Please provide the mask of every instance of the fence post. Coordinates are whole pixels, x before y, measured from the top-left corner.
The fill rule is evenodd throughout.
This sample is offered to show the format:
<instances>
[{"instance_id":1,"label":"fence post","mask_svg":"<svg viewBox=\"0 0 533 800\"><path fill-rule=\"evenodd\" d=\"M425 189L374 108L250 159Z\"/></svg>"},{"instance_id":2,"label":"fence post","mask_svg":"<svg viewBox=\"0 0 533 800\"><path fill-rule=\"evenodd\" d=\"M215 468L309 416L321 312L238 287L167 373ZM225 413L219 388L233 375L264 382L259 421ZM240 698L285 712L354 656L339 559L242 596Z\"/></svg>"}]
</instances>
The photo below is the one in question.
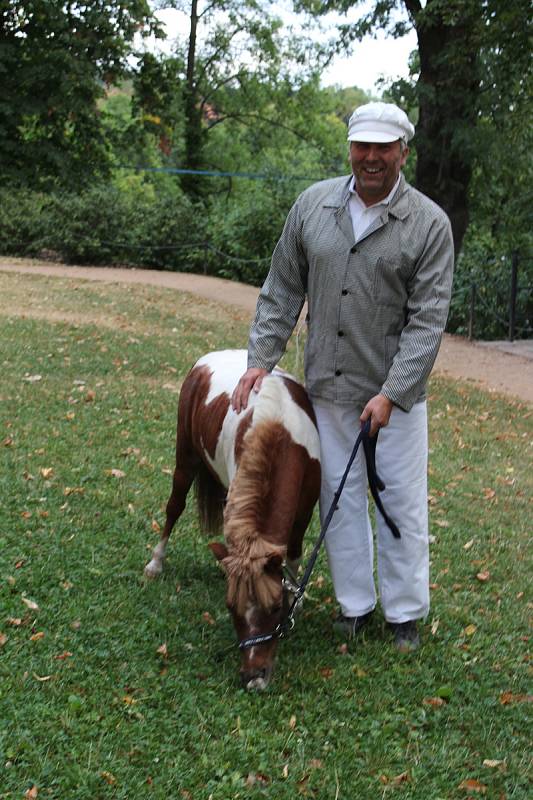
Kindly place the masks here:
<instances>
[{"instance_id":1,"label":"fence post","mask_svg":"<svg viewBox=\"0 0 533 800\"><path fill-rule=\"evenodd\" d=\"M511 279L510 288L509 311L509 322L508 341L514 342L516 322L516 304L518 284L518 263L519 259L518 252L514 251L512 254L511 265Z\"/></svg>"},{"instance_id":2,"label":"fence post","mask_svg":"<svg viewBox=\"0 0 533 800\"><path fill-rule=\"evenodd\" d=\"M470 300L469 316L468 327L468 338L471 342L473 338L474 324L475 305L476 299L476 283L471 283Z\"/></svg>"}]
</instances>

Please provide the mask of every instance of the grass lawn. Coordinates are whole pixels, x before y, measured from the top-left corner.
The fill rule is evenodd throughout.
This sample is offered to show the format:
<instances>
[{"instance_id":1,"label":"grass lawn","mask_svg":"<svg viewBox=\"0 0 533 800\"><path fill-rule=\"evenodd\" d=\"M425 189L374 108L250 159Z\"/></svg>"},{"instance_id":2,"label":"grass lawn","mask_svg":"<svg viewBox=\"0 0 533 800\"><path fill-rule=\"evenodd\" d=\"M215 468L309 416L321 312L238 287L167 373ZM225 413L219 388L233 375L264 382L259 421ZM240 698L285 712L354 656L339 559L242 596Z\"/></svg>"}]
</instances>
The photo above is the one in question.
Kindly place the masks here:
<instances>
[{"instance_id":1,"label":"grass lawn","mask_svg":"<svg viewBox=\"0 0 533 800\"><path fill-rule=\"evenodd\" d=\"M170 486L178 385L196 358L209 350L245 346L248 325L244 314L167 290L97 284L0 273L0 557L0 798L219 800L246 798L342 800L490 798L523 800L531 796L528 778L531 727L528 648L530 566L527 556L532 490L532 417L526 408L446 380L434 379L430 387L432 566L432 610L423 627L423 646L415 655L397 656L377 614L363 639L347 648L330 630L335 607L325 558L321 554L302 614L291 637L280 644L275 675L266 694L249 694L238 687L238 650L225 650L235 637L224 603L224 579L200 532L192 501L174 533L163 579L146 583L141 572L157 539ZM306 539L309 549L318 532L316 519ZM286 358L294 369L294 346Z\"/></svg>"}]
</instances>

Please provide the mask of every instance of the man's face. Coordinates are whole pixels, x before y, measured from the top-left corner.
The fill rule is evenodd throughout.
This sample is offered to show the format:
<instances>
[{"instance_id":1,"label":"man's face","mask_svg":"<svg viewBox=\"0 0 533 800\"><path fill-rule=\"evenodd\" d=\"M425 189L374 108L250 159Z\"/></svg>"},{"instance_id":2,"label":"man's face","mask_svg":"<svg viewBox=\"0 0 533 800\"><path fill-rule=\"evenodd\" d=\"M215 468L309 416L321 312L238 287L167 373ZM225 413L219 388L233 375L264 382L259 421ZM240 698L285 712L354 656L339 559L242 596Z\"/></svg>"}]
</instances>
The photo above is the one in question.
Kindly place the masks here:
<instances>
[{"instance_id":1,"label":"man's face","mask_svg":"<svg viewBox=\"0 0 533 800\"><path fill-rule=\"evenodd\" d=\"M407 158L409 148L405 147L401 152L400 139L390 143L371 143L354 141L350 142L350 161L353 173L356 179L356 191L366 205L371 205L387 197L392 189Z\"/></svg>"}]
</instances>

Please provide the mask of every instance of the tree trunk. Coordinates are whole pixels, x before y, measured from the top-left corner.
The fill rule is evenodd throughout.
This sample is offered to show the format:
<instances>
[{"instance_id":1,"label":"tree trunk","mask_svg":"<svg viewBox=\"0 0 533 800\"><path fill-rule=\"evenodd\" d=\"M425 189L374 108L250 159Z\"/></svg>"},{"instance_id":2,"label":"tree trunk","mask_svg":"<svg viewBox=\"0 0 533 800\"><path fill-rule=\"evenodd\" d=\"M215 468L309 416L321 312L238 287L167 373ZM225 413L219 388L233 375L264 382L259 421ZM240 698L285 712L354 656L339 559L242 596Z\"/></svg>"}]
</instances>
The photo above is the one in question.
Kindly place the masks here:
<instances>
[{"instance_id":1,"label":"tree trunk","mask_svg":"<svg viewBox=\"0 0 533 800\"><path fill-rule=\"evenodd\" d=\"M202 129L202 115L195 80L197 32L198 16L198 0L192 0L190 14L190 29L187 64L186 83L184 102L185 126L184 138L185 150L185 159L184 168L194 170L202 169L203 163L202 155L204 144L204 133ZM181 182L183 190L193 199L199 199L203 193L202 179L196 175L183 175Z\"/></svg>"},{"instance_id":2,"label":"tree trunk","mask_svg":"<svg viewBox=\"0 0 533 800\"><path fill-rule=\"evenodd\" d=\"M479 91L479 68L476 42L476 28L481 15L481 8L462 15L460 22L450 22L445 20L441 11L429 0L424 11L416 0L405 0L405 5L414 17L418 40L420 63L420 72L417 86L419 103L419 118L416 135L417 151L416 186L441 206L450 217L456 253L460 250L469 219L468 191L472 173L472 130L475 126L477 113L477 95ZM479 3L471 3L476 8Z\"/></svg>"}]
</instances>

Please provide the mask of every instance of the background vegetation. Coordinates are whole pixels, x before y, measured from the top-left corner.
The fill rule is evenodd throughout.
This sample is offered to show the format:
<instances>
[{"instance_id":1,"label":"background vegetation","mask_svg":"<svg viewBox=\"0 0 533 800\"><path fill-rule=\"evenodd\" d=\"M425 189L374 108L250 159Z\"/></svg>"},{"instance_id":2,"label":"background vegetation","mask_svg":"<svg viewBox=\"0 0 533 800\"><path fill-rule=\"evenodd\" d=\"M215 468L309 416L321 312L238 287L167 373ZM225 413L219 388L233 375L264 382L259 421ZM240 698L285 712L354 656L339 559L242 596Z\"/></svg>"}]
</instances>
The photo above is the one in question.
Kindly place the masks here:
<instances>
[{"instance_id":1,"label":"background vegetation","mask_svg":"<svg viewBox=\"0 0 533 800\"><path fill-rule=\"evenodd\" d=\"M531 333L533 320L533 247L531 230L532 132L531 14L527 0L504 4L495 0L384 0L364 5L358 0L299 1L287 5L299 12L302 27L294 34L275 15L275 3L252 0L100 1L88 4L55 0L8 0L0 4L1 36L0 61L3 95L0 105L0 251L5 254L49 256L87 264L123 263L159 268L202 271L260 285L287 212L298 193L315 180L347 173L345 121L355 106L370 99L359 89L321 86L322 69L335 54L355 47L362 36L382 30L399 37L410 27L416 29L418 45L411 58L411 79L381 86L383 97L401 103L418 127L406 176L441 205L451 217L458 254L456 288L449 330L465 333L471 282L479 287L476 335L491 338L504 335L505 306L508 302L511 253L520 253L519 327L522 336ZM164 35L153 12L174 5L188 17L188 34L177 40L170 55L157 55L143 44L148 37ZM329 42L312 35L316 23L332 10L339 14L340 26Z\"/></svg>"},{"instance_id":2,"label":"background vegetation","mask_svg":"<svg viewBox=\"0 0 533 800\"><path fill-rule=\"evenodd\" d=\"M177 394L181 380L195 358L212 347L239 346L246 341L248 320L230 309L170 291L0 273L0 333L2 340L0 468L0 799L101 800L271 798L456 800L477 797L524 800L529 797L530 717L528 642L529 543L531 511L531 410L463 385L436 378L430 384L432 610L423 627L423 646L415 655L398 657L378 613L364 639L350 646L334 637L331 624L335 609L324 555L317 563L303 612L291 637L281 642L275 675L267 694L253 695L240 690L234 633L224 603L224 579L200 532L192 502L172 538L163 579L146 584L141 573L158 536L171 479ZM293 346L287 354L287 367L299 369ZM308 551L317 534L316 519L306 538Z\"/></svg>"}]
</instances>

